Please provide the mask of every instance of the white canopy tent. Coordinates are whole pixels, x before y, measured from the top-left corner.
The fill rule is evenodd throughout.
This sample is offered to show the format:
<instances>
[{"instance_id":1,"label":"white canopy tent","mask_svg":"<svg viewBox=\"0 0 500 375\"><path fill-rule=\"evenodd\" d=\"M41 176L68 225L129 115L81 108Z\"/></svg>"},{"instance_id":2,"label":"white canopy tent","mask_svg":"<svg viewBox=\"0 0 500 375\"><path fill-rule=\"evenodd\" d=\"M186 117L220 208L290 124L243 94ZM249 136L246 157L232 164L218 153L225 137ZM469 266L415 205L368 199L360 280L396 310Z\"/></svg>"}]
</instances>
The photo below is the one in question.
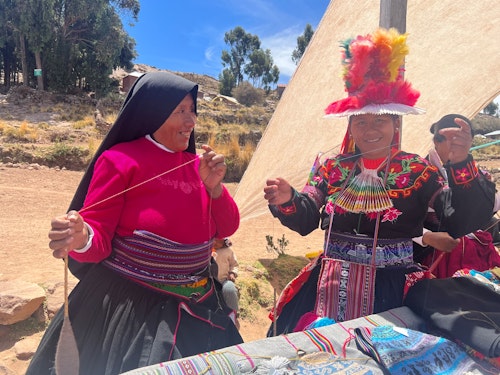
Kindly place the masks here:
<instances>
[{"instance_id":1,"label":"white canopy tent","mask_svg":"<svg viewBox=\"0 0 500 375\"><path fill-rule=\"evenodd\" d=\"M243 226L249 225L255 230L277 237L285 230L287 238L295 236L279 224L275 227L263 196L263 188L267 178L281 176L298 189L302 187L317 153L332 150L337 151L345 133L346 119L323 119L325 107L332 101L346 97L341 76L340 41L359 35L373 32L379 25L380 3L373 0L332 0L327 9L309 45L287 87L241 181L235 194L235 199L240 209ZM444 114L457 112L472 118L500 93L500 2L496 0L471 1L467 0L412 0L408 2L406 26L410 51L405 63L405 76L422 95L417 105L428 112L421 116L410 115L403 117L402 149L425 155L431 145L430 125ZM320 241L312 247L322 246ZM279 225L279 235L276 229Z\"/></svg>"},{"instance_id":2,"label":"white canopy tent","mask_svg":"<svg viewBox=\"0 0 500 375\"><path fill-rule=\"evenodd\" d=\"M317 153L338 148L345 133L346 119L323 119L324 110L330 102L346 96L341 77L340 52L339 41L361 34L370 33L378 27L380 6L378 1L368 0L332 0L327 9L295 73L290 81L235 193L243 221L269 213L262 191L266 178L282 176L299 189L305 182L309 170ZM402 148L406 151L415 152L425 156L431 145L430 125L444 114L457 112L472 118L500 93L500 2L493 0L472 1L464 0L413 0L408 2L407 28L410 53L406 60L405 76L422 95L416 106L426 109L427 114L419 116L410 115L403 118Z\"/></svg>"}]
</instances>

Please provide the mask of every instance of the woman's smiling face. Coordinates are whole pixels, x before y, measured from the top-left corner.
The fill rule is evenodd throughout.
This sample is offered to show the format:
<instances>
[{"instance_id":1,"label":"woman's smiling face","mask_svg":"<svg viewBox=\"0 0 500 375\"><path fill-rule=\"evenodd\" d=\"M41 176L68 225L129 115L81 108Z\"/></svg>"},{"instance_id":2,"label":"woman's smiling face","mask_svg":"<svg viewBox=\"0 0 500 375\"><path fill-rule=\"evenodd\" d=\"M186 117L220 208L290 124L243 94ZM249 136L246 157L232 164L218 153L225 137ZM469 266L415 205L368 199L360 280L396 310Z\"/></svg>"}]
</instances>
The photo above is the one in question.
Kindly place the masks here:
<instances>
[{"instance_id":1,"label":"woman's smiling face","mask_svg":"<svg viewBox=\"0 0 500 375\"><path fill-rule=\"evenodd\" d=\"M196 119L197 119L194 102L191 94L189 92L157 131L153 133L156 140L171 150L177 152L186 150L188 148L190 136L196 124Z\"/></svg>"},{"instance_id":2,"label":"woman's smiling face","mask_svg":"<svg viewBox=\"0 0 500 375\"><path fill-rule=\"evenodd\" d=\"M399 126L400 121L399 117L387 114L378 115L372 114L363 114L350 117L349 122L349 130L354 142L365 158L375 159L387 156L391 147L395 131Z\"/></svg>"}]
</instances>

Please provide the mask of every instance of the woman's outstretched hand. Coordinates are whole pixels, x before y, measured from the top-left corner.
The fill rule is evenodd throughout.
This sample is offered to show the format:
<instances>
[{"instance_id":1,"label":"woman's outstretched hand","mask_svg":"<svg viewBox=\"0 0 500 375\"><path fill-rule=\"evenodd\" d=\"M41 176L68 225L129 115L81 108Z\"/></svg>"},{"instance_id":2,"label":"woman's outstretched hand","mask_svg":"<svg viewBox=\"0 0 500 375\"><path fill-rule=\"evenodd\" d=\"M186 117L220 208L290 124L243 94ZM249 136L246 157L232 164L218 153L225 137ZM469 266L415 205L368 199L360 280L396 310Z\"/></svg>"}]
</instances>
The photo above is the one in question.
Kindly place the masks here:
<instances>
[{"instance_id":1,"label":"woman's outstretched hand","mask_svg":"<svg viewBox=\"0 0 500 375\"><path fill-rule=\"evenodd\" d=\"M280 205L285 203L291 200L293 191L291 185L287 181L280 177L274 179L268 179L264 188L264 197L270 205Z\"/></svg>"}]
</instances>

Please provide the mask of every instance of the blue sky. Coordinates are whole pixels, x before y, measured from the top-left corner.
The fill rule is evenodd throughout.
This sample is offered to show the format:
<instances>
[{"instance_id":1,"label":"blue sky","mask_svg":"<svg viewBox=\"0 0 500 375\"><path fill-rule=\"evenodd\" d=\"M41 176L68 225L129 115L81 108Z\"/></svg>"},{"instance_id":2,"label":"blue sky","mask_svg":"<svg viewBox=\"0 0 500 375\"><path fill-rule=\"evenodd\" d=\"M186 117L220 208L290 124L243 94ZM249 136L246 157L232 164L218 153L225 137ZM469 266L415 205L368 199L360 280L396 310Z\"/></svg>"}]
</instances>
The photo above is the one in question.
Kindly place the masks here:
<instances>
[{"instance_id":1,"label":"blue sky","mask_svg":"<svg viewBox=\"0 0 500 375\"><path fill-rule=\"evenodd\" d=\"M262 49L270 49L274 62L280 70L280 83L287 83L296 66L291 59L291 55L297 44L297 37L303 34L305 26L309 23L315 31L329 3L329 0L216 0L212 1L190 0L140 0L141 8L137 23L126 17L122 20L126 30L135 41L138 55L134 62L168 70L204 74L217 78L222 70L221 56L222 50L229 50L229 46L224 43L224 34L239 25L247 32L259 37Z\"/></svg>"}]
</instances>

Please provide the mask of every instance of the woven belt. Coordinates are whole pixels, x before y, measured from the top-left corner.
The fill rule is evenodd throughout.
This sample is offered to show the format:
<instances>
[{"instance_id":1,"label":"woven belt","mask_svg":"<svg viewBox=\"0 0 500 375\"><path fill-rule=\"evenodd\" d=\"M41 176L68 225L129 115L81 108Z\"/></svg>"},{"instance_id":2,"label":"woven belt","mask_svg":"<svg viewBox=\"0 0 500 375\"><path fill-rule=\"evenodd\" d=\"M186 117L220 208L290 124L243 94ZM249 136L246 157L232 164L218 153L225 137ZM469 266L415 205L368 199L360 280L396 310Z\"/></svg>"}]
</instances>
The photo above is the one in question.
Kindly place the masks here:
<instances>
[{"instance_id":1,"label":"woven belt","mask_svg":"<svg viewBox=\"0 0 500 375\"><path fill-rule=\"evenodd\" d=\"M210 263L213 240L198 244L183 245L146 231L135 231L133 236L127 237L116 236L113 240L113 252L102 264L129 278L151 285L185 286L189 288L204 287L207 283L207 272Z\"/></svg>"},{"instance_id":2,"label":"woven belt","mask_svg":"<svg viewBox=\"0 0 500 375\"><path fill-rule=\"evenodd\" d=\"M357 263L367 264L371 264L374 238L360 235L354 235L336 232L331 234L325 255L332 258L345 260ZM398 239L382 239L378 238L377 243L375 257L375 265L379 267L413 264L413 243L411 239L400 238Z\"/></svg>"}]
</instances>

